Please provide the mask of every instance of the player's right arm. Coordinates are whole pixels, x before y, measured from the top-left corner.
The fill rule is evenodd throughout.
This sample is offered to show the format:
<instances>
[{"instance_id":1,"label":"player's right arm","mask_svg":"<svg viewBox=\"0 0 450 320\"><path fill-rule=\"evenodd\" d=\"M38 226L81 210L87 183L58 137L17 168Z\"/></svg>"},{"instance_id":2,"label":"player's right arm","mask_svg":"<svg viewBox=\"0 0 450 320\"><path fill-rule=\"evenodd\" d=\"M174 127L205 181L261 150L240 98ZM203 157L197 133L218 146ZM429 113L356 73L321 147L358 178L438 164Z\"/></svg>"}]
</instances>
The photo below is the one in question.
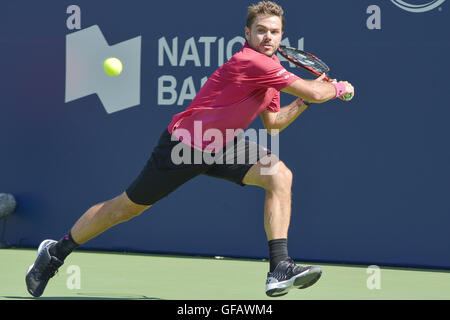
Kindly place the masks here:
<instances>
[{"instance_id":1,"label":"player's right arm","mask_svg":"<svg viewBox=\"0 0 450 320\"><path fill-rule=\"evenodd\" d=\"M332 83L319 81L325 76L323 75L315 80L310 80L298 79L287 86L280 91L296 96L306 101L316 103L322 103L335 98L337 96L336 87ZM340 81L345 87L345 91L343 94L351 93L353 96L354 92L354 89L352 85L346 81Z\"/></svg>"}]
</instances>

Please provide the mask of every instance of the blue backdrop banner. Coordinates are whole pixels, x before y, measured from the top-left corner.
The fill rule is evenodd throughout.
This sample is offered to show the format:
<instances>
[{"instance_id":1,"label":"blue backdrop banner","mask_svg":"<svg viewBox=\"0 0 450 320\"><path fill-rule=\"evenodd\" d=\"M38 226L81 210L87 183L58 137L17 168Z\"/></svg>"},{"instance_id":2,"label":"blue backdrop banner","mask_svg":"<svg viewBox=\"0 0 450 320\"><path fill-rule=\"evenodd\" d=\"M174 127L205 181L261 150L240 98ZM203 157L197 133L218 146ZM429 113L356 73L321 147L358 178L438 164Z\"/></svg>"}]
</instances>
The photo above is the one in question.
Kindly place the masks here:
<instances>
[{"instance_id":1,"label":"blue backdrop banner","mask_svg":"<svg viewBox=\"0 0 450 320\"><path fill-rule=\"evenodd\" d=\"M16 1L0 1L1 91L0 124L0 192L13 193L18 202L17 211L6 220L5 239L13 245L36 246L45 238L59 239L90 206L118 195L133 181L149 157L160 135L175 114L184 110L209 76L242 46L247 8L251 1L85 1ZM280 1L285 11L286 27L282 43L314 53L329 65L335 78L350 81L356 88L356 97L349 103L337 100L311 106L279 136L279 156L294 173L292 216L289 237L289 253L295 260L308 261L450 268L450 175L449 122L450 18L448 1L398 0ZM268 250L263 226L264 190L252 186L241 187L225 181L200 176L188 182L138 217L111 229L85 244L81 248L259 258L268 257ZM109 77L103 70L103 60L111 56L121 58L123 69L121 76ZM288 70L308 80L314 77L286 61L281 62ZM282 94L282 104L289 104L294 97ZM259 117L251 126L256 129L264 128Z\"/></svg>"}]
</instances>

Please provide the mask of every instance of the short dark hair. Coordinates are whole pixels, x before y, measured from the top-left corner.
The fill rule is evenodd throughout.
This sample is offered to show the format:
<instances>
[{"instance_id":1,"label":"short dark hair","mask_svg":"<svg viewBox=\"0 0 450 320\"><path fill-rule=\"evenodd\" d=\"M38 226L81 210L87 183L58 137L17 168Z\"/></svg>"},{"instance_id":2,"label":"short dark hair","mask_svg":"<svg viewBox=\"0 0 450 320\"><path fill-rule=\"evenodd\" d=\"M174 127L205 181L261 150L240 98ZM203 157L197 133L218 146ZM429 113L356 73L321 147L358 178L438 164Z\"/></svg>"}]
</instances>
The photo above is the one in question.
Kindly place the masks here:
<instances>
[{"instance_id":1,"label":"short dark hair","mask_svg":"<svg viewBox=\"0 0 450 320\"><path fill-rule=\"evenodd\" d=\"M282 25L282 30L284 33L284 25L285 23L284 12L281 6L280 6L274 2L270 1L261 1L258 3L252 5L248 7L248 11L246 25L249 29L258 15L270 15L277 16L281 19Z\"/></svg>"}]
</instances>

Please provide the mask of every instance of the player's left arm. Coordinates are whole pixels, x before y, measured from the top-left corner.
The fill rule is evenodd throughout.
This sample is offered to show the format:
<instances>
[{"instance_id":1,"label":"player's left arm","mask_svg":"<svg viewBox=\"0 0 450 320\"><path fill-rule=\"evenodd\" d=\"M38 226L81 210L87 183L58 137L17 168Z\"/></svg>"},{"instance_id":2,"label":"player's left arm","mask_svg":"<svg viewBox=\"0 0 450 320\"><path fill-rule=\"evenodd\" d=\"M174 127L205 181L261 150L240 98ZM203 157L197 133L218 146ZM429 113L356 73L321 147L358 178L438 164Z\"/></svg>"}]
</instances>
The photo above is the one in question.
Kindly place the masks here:
<instances>
[{"instance_id":1,"label":"player's left arm","mask_svg":"<svg viewBox=\"0 0 450 320\"><path fill-rule=\"evenodd\" d=\"M263 111L260 115L262 119L265 128L270 135L275 135L282 131L288 126L302 113L306 110L309 104L304 102L300 97L287 106L281 107L279 111L275 112L268 110ZM313 81L322 82L326 74L322 74Z\"/></svg>"},{"instance_id":2,"label":"player's left arm","mask_svg":"<svg viewBox=\"0 0 450 320\"><path fill-rule=\"evenodd\" d=\"M282 107L279 111L275 112L268 110L263 111L260 115L263 122L265 128L270 135L275 135L282 131L294 121L299 115L305 111L308 105L304 103L302 99L298 98L290 104L288 106Z\"/></svg>"}]
</instances>

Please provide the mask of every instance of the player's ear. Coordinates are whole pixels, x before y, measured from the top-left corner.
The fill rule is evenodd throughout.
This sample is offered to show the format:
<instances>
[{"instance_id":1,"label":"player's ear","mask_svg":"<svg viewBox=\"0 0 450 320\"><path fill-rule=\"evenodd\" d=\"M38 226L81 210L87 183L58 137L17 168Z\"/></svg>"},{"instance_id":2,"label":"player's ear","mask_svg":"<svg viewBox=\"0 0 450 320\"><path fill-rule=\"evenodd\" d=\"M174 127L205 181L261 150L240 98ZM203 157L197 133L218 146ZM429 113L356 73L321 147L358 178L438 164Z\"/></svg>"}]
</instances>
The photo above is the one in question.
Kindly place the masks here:
<instances>
[{"instance_id":1,"label":"player's ear","mask_svg":"<svg viewBox=\"0 0 450 320\"><path fill-rule=\"evenodd\" d=\"M245 30L245 37L248 42L249 40L250 31L248 27L246 25Z\"/></svg>"}]
</instances>

